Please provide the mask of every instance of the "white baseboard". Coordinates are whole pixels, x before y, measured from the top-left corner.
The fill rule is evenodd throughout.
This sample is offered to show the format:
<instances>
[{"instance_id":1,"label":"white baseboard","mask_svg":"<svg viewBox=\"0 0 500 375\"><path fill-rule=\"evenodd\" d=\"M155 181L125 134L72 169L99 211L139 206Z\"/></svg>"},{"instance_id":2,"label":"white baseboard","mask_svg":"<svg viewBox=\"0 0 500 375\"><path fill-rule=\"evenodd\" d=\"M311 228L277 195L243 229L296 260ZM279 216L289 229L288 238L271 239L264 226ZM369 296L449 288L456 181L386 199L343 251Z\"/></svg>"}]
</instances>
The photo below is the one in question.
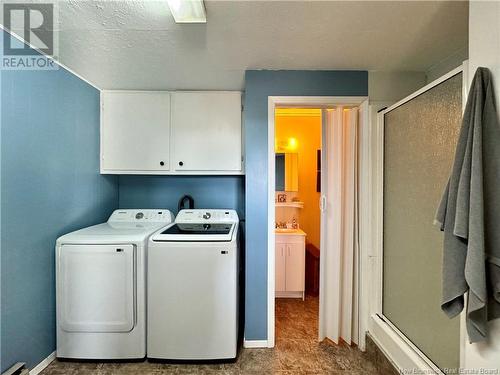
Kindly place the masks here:
<instances>
[{"instance_id":1,"label":"white baseboard","mask_svg":"<svg viewBox=\"0 0 500 375\"><path fill-rule=\"evenodd\" d=\"M288 292L284 291L286 292L275 292L275 298L292 298L303 299L304 297L304 292Z\"/></svg>"},{"instance_id":2,"label":"white baseboard","mask_svg":"<svg viewBox=\"0 0 500 375\"><path fill-rule=\"evenodd\" d=\"M48 357L43 360L36 366L31 370L30 369L29 375L37 375L45 369L50 363L56 359L56 351L53 351Z\"/></svg>"},{"instance_id":3,"label":"white baseboard","mask_svg":"<svg viewBox=\"0 0 500 375\"><path fill-rule=\"evenodd\" d=\"M268 348L268 341L266 340L247 340L245 339L243 343L244 348Z\"/></svg>"}]
</instances>

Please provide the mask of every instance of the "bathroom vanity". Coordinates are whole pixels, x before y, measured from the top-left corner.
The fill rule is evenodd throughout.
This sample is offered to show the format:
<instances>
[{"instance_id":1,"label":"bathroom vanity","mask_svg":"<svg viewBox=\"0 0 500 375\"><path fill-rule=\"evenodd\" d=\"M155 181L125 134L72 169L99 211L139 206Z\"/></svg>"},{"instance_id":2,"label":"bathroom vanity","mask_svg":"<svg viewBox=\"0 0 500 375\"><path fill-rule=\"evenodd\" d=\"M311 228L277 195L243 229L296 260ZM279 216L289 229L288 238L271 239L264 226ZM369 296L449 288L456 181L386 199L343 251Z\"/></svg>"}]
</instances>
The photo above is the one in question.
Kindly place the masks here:
<instances>
[{"instance_id":1,"label":"bathroom vanity","mask_svg":"<svg viewBox=\"0 0 500 375\"><path fill-rule=\"evenodd\" d=\"M275 296L278 298L300 298L304 299L305 285L305 243L306 233L300 229L275 229L275 236L276 241L275 250Z\"/></svg>"}]
</instances>

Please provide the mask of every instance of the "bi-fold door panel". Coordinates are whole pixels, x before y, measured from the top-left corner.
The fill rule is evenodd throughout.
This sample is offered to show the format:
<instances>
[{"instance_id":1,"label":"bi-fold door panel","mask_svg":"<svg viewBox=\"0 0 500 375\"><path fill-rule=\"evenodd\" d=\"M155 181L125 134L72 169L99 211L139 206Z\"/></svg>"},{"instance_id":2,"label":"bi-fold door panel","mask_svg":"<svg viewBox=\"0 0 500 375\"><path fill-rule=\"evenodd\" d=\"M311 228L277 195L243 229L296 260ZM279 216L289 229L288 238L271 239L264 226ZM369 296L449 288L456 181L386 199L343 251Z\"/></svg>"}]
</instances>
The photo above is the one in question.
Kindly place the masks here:
<instances>
[{"instance_id":1,"label":"bi-fold door panel","mask_svg":"<svg viewBox=\"0 0 500 375\"><path fill-rule=\"evenodd\" d=\"M462 96L462 74L458 74L384 114L384 179L383 278L383 315L430 359L441 368L457 368L459 364L459 318L449 320L441 310L441 280L443 235L433 224L434 216L451 169L461 120Z\"/></svg>"},{"instance_id":2,"label":"bi-fold door panel","mask_svg":"<svg viewBox=\"0 0 500 375\"><path fill-rule=\"evenodd\" d=\"M69 332L128 332L132 330L135 324L135 249L132 244L126 245L63 245L58 251L57 257L58 269L58 304L59 312L58 316L62 329Z\"/></svg>"}]
</instances>

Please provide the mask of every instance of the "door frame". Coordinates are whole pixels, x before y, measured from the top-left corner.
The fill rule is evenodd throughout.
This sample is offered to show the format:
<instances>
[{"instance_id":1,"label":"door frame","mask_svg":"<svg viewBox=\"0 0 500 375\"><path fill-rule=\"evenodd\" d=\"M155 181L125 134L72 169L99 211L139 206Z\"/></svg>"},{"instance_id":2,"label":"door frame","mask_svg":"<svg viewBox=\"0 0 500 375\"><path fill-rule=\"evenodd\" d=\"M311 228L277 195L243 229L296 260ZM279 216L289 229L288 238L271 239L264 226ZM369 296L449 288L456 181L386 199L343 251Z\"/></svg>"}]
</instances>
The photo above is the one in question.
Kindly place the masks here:
<instances>
[{"instance_id":1,"label":"door frame","mask_svg":"<svg viewBox=\"0 0 500 375\"><path fill-rule=\"evenodd\" d=\"M384 159L384 115L389 112L428 91L454 76L462 72L462 106L465 107L468 90L468 64L466 60L462 65L454 69L392 105L379 111L373 125L374 162L372 175L374 176L373 183L374 190L371 200L371 207L373 214L373 253L370 257L369 293L370 303L368 329L373 340L398 368L411 368L438 374L444 373L396 327L385 318L382 311L383 303L383 203ZM465 329L465 313L463 312L460 319L460 367L464 367Z\"/></svg>"},{"instance_id":2,"label":"door frame","mask_svg":"<svg viewBox=\"0 0 500 375\"><path fill-rule=\"evenodd\" d=\"M267 277L268 281L267 302L268 309L267 316L267 347L272 348L275 344L275 212L275 117L275 108L280 107L305 108L309 107L325 109L340 106L360 106L361 122L364 129L360 129L360 138L358 143L360 166L359 174L360 180L360 189L359 196L360 202L366 202L366 210L360 208L361 213L359 218L360 226L359 231L360 235L359 274L359 291L358 295L359 303L359 334L358 345L361 350L365 350L365 334L367 330L368 316L368 286L366 277L368 269L368 250L365 245L370 243L371 230L369 226L370 212L368 204L371 200L369 196L371 190L370 163L369 154L370 150L369 137L370 130L368 104L368 96L268 96L268 103L268 232L268 268ZM322 341L324 337L322 325L324 310L322 294L324 292L322 270L324 251L320 251L320 286L319 309L319 326L318 339ZM322 174L324 166L322 162Z\"/></svg>"}]
</instances>

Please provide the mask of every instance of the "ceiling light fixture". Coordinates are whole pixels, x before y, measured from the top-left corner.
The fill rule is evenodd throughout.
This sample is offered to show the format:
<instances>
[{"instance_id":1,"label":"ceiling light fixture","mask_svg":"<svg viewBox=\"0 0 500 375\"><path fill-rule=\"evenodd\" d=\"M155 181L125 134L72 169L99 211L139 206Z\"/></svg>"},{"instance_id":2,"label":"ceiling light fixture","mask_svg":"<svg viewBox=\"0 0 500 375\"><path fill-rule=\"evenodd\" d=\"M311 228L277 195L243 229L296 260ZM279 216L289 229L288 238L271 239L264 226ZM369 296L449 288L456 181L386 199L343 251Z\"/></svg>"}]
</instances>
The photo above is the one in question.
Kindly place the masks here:
<instances>
[{"instance_id":1,"label":"ceiling light fixture","mask_svg":"<svg viewBox=\"0 0 500 375\"><path fill-rule=\"evenodd\" d=\"M176 23L206 23L206 13L204 4L203 0L167 0L168 5Z\"/></svg>"}]
</instances>

